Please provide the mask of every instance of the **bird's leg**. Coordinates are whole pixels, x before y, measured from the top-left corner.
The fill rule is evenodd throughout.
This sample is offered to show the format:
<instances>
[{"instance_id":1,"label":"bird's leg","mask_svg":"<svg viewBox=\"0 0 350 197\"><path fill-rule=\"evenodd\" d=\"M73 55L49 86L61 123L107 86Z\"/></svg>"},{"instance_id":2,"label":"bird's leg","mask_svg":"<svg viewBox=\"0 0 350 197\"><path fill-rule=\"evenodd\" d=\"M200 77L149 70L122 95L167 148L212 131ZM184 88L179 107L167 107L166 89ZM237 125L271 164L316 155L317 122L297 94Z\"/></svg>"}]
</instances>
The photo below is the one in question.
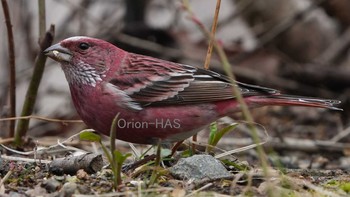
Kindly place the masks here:
<instances>
[{"instance_id":1,"label":"bird's leg","mask_svg":"<svg viewBox=\"0 0 350 197\"><path fill-rule=\"evenodd\" d=\"M171 157L173 157L178 148L181 146L184 141L185 140L183 140L178 142L172 147L171 152L170 158Z\"/></svg>"},{"instance_id":2,"label":"bird's leg","mask_svg":"<svg viewBox=\"0 0 350 197\"><path fill-rule=\"evenodd\" d=\"M127 164L123 165L122 171L125 173L131 170L133 170L140 166L145 164L152 160L157 158L157 155L155 154L151 154L140 160L132 163L131 164ZM172 158L175 154L177 150L182 144L185 141L183 140L181 141L176 143L171 149L171 154L166 158ZM170 144L166 143L161 143L161 146L159 147L163 147L170 148ZM160 153L159 155L159 161L160 159Z\"/></svg>"},{"instance_id":3,"label":"bird's leg","mask_svg":"<svg viewBox=\"0 0 350 197\"><path fill-rule=\"evenodd\" d=\"M197 134L196 134L192 136L192 139L194 143L192 143L192 150L193 154L192 152L193 155L196 151L196 144L195 144L197 141Z\"/></svg>"},{"instance_id":4,"label":"bird's leg","mask_svg":"<svg viewBox=\"0 0 350 197\"><path fill-rule=\"evenodd\" d=\"M157 155L153 154L151 155L150 155L138 161L128 164L123 165L122 170L123 173L125 173L131 170L133 170L142 165L143 165L156 158L156 156Z\"/></svg>"}]
</instances>

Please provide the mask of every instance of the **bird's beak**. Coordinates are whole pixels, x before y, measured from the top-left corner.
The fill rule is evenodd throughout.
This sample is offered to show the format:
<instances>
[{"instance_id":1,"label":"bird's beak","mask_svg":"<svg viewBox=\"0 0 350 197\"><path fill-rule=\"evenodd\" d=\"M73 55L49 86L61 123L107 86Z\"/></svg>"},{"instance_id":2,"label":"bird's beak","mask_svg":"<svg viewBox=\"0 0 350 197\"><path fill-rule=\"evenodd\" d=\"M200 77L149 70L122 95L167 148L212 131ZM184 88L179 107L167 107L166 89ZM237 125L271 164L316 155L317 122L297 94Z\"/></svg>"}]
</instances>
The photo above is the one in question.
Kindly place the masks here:
<instances>
[{"instance_id":1,"label":"bird's beak","mask_svg":"<svg viewBox=\"0 0 350 197\"><path fill-rule=\"evenodd\" d=\"M43 51L44 53L44 54L53 59L56 61L61 62L70 62L70 61L72 57L72 52L68 49L64 47L61 46L59 42L58 44L53 45Z\"/></svg>"}]
</instances>

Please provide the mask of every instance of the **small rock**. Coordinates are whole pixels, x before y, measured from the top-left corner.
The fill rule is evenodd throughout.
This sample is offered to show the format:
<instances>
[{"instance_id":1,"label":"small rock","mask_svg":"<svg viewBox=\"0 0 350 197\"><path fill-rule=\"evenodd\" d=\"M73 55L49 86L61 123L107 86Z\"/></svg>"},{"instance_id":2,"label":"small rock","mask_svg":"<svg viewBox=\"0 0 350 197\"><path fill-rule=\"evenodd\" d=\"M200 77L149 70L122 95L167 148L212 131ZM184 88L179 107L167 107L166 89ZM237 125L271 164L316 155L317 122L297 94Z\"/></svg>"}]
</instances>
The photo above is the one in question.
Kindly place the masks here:
<instances>
[{"instance_id":1,"label":"small rock","mask_svg":"<svg viewBox=\"0 0 350 197\"><path fill-rule=\"evenodd\" d=\"M231 175L221 163L221 162L217 160L213 157L209 155L194 155L194 156L187 158L180 159L178 163L169 169L171 174L175 177L188 180L190 179L196 182L200 181L204 179L215 180L217 179L230 177Z\"/></svg>"},{"instance_id":2,"label":"small rock","mask_svg":"<svg viewBox=\"0 0 350 197\"><path fill-rule=\"evenodd\" d=\"M36 196L44 196L48 194L46 190L43 187L42 188L40 184L37 185L32 189L27 190L25 193L25 195L32 197L33 195L33 197Z\"/></svg>"},{"instance_id":3,"label":"small rock","mask_svg":"<svg viewBox=\"0 0 350 197\"><path fill-rule=\"evenodd\" d=\"M76 175L78 179L85 180L86 180L90 177L89 176L83 169L79 169L81 170L78 170Z\"/></svg>"},{"instance_id":4,"label":"small rock","mask_svg":"<svg viewBox=\"0 0 350 197\"><path fill-rule=\"evenodd\" d=\"M350 169L350 157L342 157L338 160L340 160L340 167L344 169Z\"/></svg>"},{"instance_id":5,"label":"small rock","mask_svg":"<svg viewBox=\"0 0 350 197\"><path fill-rule=\"evenodd\" d=\"M170 196L178 197L182 197L186 195L186 190L178 188L175 188L172 192Z\"/></svg>"},{"instance_id":6,"label":"small rock","mask_svg":"<svg viewBox=\"0 0 350 197\"><path fill-rule=\"evenodd\" d=\"M62 186L60 182L55 179L51 178L52 179L49 179L43 182L41 186L46 189L46 190L48 193L52 193L56 191Z\"/></svg>"},{"instance_id":7,"label":"small rock","mask_svg":"<svg viewBox=\"0 0 350 197\"><path fill-rule=\"evenodd\" d=\"M78 187L76 183L70 182L66 182L68 183L65 183L60 191L60 193L64 196L71 196L77 191Z\"/></svg>"},{"instance_id":8,"label":"small rock","mask_svg":"<svg viewBox=\"0 0 350 197\"><path fill-rule=\"evenodd\" d=\"M54 176L55 180L63 182L66 178L66 176L62 175L64 176L60 176L56 175Z\"/></svg>"},{"instance_id":9,"label":"small rock","mask_svg":"<svg viewBox=\"0 0 350 197\"><path fill-rule=\"evenodd\" d=\"M91 188L89 186L85 185L78 185L78 190L80 194L87 194L91 193Z\"/></svg>"},{"instance_id":10,"label":"small rock","mask_svg":"<svg viewBox=\"0 0 350 197\"><path fill-rule=\"evenodd\" d=\"M145 185L144 181L138 181L132 180L131 179L130 184L134 186L134 187L145 186Z\"/></svg>"},{"instance_id":11,"label":"small rock","mask_svg":"<svg viewBox=\"0 0 350 197\"><path fill-rule=\"evenodd\" d=\"M26 195L25 194L21 194L13 191L10 191L8 195L2 194L0 196L16 197L26 197Z\"/></svg>"}]
</instances>

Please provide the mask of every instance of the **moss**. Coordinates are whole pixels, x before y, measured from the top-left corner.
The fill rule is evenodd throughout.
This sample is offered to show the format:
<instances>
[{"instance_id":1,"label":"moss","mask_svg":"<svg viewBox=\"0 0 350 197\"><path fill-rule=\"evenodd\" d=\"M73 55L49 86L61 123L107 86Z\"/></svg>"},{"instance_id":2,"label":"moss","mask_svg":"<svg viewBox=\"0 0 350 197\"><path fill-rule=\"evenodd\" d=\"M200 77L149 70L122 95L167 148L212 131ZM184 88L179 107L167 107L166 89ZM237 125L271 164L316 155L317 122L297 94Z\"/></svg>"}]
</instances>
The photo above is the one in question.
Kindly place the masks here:
<instances>
[{"instance_id":1,"label":"moss","mask_svg":"<svg viewBox=\"0 0 350 197\"><path fill-rule=\"evenodd\" d=\"M332 180L328 181L325 185L326 187L339 188L345 192L348 193L350 193L350 182L346 181L339 181L335 180Z\"/></svg>"},{"instance_id":2,"label":"moss","mask_svg":"<svg viewBox=\"0 0 350 197\"><path fill-rule=\"evenodd\" d=\"M347 193L350 193L350 182L345 182L347 183L343 183L339 185L340 188Z\"/></svg>"}]
</instances>

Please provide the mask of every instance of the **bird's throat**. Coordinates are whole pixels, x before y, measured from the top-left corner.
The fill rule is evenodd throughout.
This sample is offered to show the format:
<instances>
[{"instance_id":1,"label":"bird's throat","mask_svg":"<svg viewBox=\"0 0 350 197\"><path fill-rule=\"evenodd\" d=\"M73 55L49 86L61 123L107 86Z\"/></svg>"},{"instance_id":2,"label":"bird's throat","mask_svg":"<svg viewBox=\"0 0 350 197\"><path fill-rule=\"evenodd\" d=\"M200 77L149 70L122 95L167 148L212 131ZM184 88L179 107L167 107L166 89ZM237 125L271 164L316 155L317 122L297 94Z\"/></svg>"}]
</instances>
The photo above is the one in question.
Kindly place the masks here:
<instances>
[{"instance_id":1,"label":"bird's throat","mask_svg":"<svg viewBox=\"0 0 350 197\"><path fill-rule=\"evenodd\" d=\"M97 70L92 66L88 64L82 62L78 64L73 66L69 64L62 64L62 68L64 72L68 82L73 85L88 85L94 87L98 84L97 83L101 82L105 75L103 72Z\"/></svg>"}]
</instances>

